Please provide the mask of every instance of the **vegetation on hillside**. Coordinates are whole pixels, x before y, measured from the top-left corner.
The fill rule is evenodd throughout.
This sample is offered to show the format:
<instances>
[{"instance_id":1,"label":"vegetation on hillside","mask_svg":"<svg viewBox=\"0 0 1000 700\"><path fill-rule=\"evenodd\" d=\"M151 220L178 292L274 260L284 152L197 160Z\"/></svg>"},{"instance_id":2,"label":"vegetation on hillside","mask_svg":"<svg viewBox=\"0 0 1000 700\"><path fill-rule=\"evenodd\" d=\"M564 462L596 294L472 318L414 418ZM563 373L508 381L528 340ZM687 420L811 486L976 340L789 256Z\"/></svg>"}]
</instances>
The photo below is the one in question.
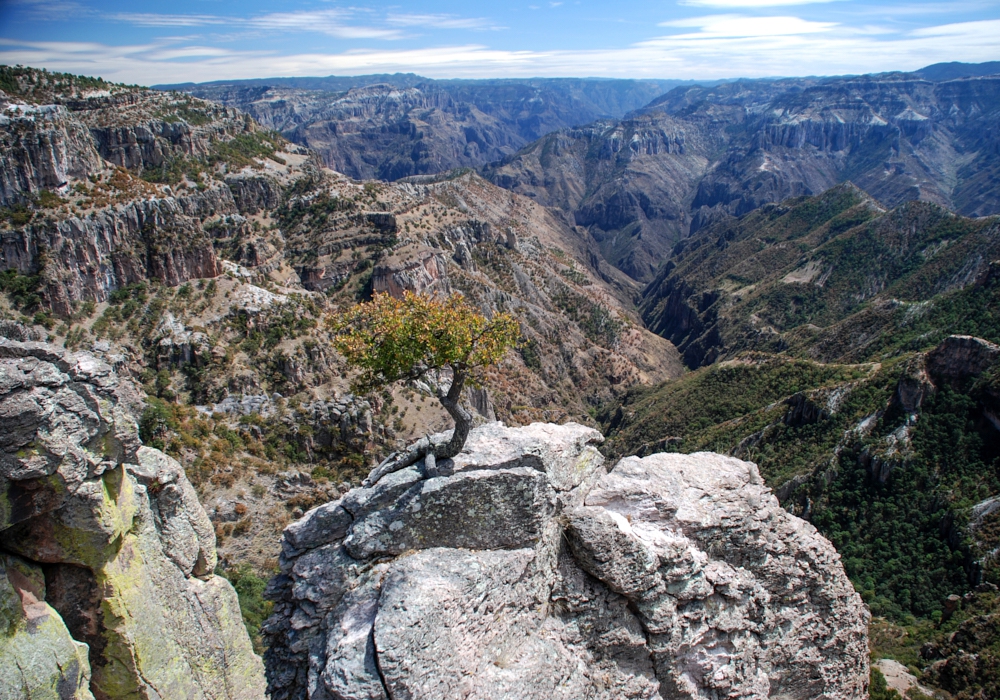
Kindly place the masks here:
<instances>
[{"instance_id":1,"label":"vegetation on hillside","mask_svg":"<svg viewBox=\"0 0 1000 700\"><path fill-rule=\"evenodd\" d=\"M0 70L0 89L12 97L35 103L50 102L54 99L64 97L75 97L88 92L110 90L114 88L128 88L124 85L112 83L99 78L57 72L21 66L13 66L1 65Z\"/></svg>"}]
</instances>

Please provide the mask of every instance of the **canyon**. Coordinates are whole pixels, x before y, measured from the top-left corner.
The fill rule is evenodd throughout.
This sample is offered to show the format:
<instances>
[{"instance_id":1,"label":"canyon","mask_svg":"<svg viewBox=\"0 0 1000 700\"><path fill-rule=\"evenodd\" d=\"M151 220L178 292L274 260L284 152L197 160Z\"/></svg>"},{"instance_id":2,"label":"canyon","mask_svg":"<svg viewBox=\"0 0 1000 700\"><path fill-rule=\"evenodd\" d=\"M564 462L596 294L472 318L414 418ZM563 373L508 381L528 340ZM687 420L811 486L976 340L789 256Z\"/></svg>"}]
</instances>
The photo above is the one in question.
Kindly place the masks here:
<instances>
[{"instance_id":1,"label":"canyon","mask_svg":"<svg viewBox=\"0 0 1000 700\"><path fill-rule=\"evenodd\" d=\"M400 697L425 695L651 697L863 697L899 659L926 689L970 700L988 697L995 679L998 424L996 79L989 67L943 65L908 74L674 84L651 81L433 81L405 75L223 83L154 90L24 68L0 68L0 341L8 444L4 446L3 653L32 659L32 673L0 678L72 697L153 697L160 687L191 697ZM329 315L377 292L458 293L485 315L508 311L522 324L520 342L465 395L477 425L463 454L429 467L424 462L360 488L373 462L449 425L431 382L413 381L370 396L354 395L350 369L330 347ZM196 670L175 676L131 613L147 609L171 654ZM449 617L435 604L441 594L469 613ZM206 619L205 639L192 640L188 621ZM120 669L110 661L124 654L139 660ZM144 579L132 596L123 580Z\"/></svg>"}]
</instances>

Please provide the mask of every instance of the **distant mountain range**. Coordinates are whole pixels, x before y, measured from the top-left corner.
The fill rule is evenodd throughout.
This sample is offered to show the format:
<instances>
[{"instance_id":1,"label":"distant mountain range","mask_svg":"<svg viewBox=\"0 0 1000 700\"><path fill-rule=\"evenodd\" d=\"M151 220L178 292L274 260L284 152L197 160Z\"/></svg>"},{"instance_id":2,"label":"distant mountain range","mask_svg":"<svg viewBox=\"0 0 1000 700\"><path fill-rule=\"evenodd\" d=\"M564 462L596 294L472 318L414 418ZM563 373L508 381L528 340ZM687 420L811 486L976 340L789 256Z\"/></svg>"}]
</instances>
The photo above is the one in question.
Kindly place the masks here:
<instances>
[{"instance_id":1,"label":"distant mountain range","mask_svg":"<svg viewBox=\"0 0 1000 700\"><path fill-rule=\"evenodd\" d=\"M914 72L841 77L693 82L584 79L484 80L435 81L408 74L315 78L286 78L162 86L245 110L266 127L312 149L329 167L355 178L396 179L476 167L492 182L564 212L568 223L588 229L608 261L638 281L648 282L676 242L721 216L743 214L786 197L817 194L849 179L889 208L910 200L931 201L972 217L1000 212L1000 76L1000 62L935 64Z\"/></svg>"},{"instance_id":2,"label":"distant mountain range","mask_svg":"<svg viewBox=\"0 0 1000 700\"><path fill-rule=\"evenodd\" d=\"M765 204L796 196L818 194L841 182L852 181L887 207L913 200L931 201L972 217L1000 212L1000 75L934 82L912 74L888 74L845 78L738 81L710 87L679 87L619 120L603 120L584 127L554 132L503 161L483 168L486 176L497 184L562 210L600 242L606 259L636 279L648 280L677 241L721 216L745 214Z\"/></svg>"},{"instance_id":3,"label":"distant mountain range","mask_svg":"<svg viewBox=\"0 0 1000 700\"><path fill-rule=\"evenodd\" d=\"M395 180L412 175L431 174L461 167L476 167L507 156L548 133L605 118L621 117L674 87L694 81L658 80L562 79L498 80L432 80L409 74L348 77L290 78L160 86L245 110L265 127L279 131L287 138L316 152L326 165L351 177Z\"/></svg>"}]
</instances>

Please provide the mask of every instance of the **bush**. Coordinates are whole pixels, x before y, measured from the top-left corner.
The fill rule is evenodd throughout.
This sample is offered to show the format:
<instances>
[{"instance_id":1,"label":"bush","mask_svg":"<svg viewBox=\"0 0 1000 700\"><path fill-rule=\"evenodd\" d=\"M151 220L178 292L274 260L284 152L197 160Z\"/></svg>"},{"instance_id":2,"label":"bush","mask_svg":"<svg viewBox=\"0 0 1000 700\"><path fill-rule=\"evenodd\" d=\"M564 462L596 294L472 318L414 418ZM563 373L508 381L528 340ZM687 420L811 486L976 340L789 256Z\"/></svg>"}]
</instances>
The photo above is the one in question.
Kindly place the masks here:
<instances>
[{"instance_id":1,"label":"bush","mask_svg":"<svg viewBox=\"0 0 1000 700\"><path fill-rule=\"evenodd\" d=\"M232 584L237 593L244 624L253 643L255 651L260 655L264 650L263 640L260 631L261 626L270 614L274 604L264 599L263 594L267 585L267 580L255 573L249 563L243 563L236 567L216 571Z\"/></svg>"},{"instance_id":2,"label":"bush","mask_svg":"<svg viewBox=\"0 0 1000 700\"><path fill-rule=\"evenodd\" d=\"M162 450L165 446L164 438L170 430L176 430L178 422L172 410L165 402L160 399L149 397L147 401L147 405L140 418L139 425L140 438L144 444Z\"/></svg>"},{"instance_id":3,"label":"bush","mask_svg":"<svg viewBox=\"0 0 1000 700\"><path fill-rule=\"evenodd\" d=\"M23 275L13 268L0 272L0 291L8 295L15 309L27 312L34 312L42 302L42 298L39 292L41 285L41 275Z\"/></svg>"}]
</instances>

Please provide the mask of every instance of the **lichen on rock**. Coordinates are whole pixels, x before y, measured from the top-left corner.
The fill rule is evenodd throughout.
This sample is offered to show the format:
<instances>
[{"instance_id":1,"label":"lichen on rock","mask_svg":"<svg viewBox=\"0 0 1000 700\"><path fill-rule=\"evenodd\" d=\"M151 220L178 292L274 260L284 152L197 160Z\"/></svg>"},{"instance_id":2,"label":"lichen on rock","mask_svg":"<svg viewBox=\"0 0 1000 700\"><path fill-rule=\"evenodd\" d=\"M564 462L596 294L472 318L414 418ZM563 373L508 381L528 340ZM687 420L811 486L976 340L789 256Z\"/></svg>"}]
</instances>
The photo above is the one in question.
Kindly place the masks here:
<instances>
[{"instance_id":1,"label":"lichen on rock","mask_svg":"<svg viewBox=\"0 0 1000 700\"><path fill-rule=\"evenodd\" d=\"M263 665L253 652L232 585L212 573L217 560L214 529L177 461L140 443L134 415L140 404L137 389L89 353L72 353L48 344L0 339L0 623L0 697L257 699L265 697Z\"/></svg>"}]
</instances>

